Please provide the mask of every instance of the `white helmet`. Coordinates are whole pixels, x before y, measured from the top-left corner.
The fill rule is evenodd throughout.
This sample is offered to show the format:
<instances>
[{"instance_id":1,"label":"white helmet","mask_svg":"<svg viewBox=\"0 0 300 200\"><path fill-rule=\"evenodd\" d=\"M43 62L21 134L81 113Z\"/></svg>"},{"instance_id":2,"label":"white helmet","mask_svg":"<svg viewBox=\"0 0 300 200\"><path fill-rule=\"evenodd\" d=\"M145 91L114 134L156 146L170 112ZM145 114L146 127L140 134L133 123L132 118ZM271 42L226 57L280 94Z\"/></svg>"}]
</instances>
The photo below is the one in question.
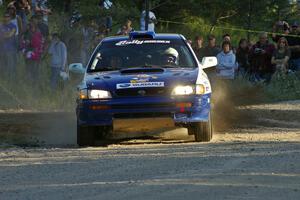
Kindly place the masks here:
<instances>
[{"instance_id":1,"label":"white helmet","mask_svg":"<svg viewBox=\"0 0 300 200\"><path fill-rule=\"evenodd\" d=\"M168 60L165 61L169 64L176 64L177 66L178 62L178 58L179 54L176 49L175 49L171 47L170 47L164 51L164 55L167 56L168 56Z\"/></svg>"}]
</instances>

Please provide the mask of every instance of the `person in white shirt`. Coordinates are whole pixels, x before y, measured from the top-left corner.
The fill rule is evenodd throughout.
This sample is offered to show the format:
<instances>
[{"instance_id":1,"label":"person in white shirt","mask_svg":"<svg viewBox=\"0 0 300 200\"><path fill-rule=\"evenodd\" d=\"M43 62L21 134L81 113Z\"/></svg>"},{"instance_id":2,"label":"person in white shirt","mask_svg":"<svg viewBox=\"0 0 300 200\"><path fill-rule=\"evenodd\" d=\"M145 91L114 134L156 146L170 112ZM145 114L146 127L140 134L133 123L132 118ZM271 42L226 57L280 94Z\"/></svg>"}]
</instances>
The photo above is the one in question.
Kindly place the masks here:
<instances>
[{"instance_id":1,"label":"person in white shirt","mask_svg":"<svg viewBox=\"0 0 300 200\"><path fill-rule=\"evenodd\" d=\"M225 79L234 79L235 77L235 71L237 70L238 66L236 62L236 57L234 53L233 53L231 49L231 45L229 41L224 41L222 44L222 50L217 56L218 64L216 68L216 76Z\"/></svg>"},{"instance_id":2,"label":"person in white shirt","mask_svg":"<svg viewBox=\"0 0 300 200\"><path fill-rule=\"evenodd\" d=\"M151 11L149 11L149 16L148 29L147 31L154 31L155 29L155 24L157 21L155 14ZM146 12L147 11L143 10L141 15L140 22L140 27L141 25L140 30L142 31L146 31L145 29L147 28L145 28L146 24L145 26L146 16Z\"/></svg>"}]
</instances>

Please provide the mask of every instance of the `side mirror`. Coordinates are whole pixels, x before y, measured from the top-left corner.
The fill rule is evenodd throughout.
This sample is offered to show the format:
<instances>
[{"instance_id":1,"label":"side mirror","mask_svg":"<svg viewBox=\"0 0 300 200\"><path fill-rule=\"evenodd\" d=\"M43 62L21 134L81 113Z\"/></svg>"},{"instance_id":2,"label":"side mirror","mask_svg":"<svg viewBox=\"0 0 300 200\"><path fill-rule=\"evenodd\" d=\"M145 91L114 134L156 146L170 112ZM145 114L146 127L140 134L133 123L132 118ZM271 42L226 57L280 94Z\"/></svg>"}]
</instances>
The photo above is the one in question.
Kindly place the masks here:
<instances>
[{"instance_id":1,"label":"side mirror","mask_svg":"<svg viewBox=\"0 0 300 200\"><path fill-rule=\"evenodd\" d=\"M204 57L202 60L202 69L204 69L215 66L218 64L217 58L215 57Z\"/></svg>"},{"instance_id":2,"label":"side mirror","mask_svg":"<svg viewBox=\"0 0 300 200\"><path fill-rule=\"evenodd\" d=\"M69 71L75 73L80 74L84 74L86 70L81 63L73 63L69 65Z\"/></svg>"}]
</instances>

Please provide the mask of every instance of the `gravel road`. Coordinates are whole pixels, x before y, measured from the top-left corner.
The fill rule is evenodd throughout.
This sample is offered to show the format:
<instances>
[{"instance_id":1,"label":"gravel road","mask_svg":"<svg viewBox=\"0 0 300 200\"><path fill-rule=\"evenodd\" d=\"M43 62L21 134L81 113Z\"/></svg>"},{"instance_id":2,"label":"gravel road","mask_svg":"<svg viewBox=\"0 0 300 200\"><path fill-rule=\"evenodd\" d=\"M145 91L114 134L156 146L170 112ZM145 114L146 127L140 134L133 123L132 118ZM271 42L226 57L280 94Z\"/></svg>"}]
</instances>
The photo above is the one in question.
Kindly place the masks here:
<instances>
[{"instance_id":1,"label":"gravel road","mask_svg":"<svg viewBox=\"0 0 300 200\"><path fill-rule=\"evenodd\" d=\"M144 138L134 138L120 140L105 147L85 148L78 148L72 144L74 137L69 135L70 146L56 145L52 146L42 145L38 147L20 147L4 144L0 146L0 200L21 199L50 199L141 199L236 199L259 199L270 200L279 199L288 200L292 199L300 200L300 102L284 102L286 103L252 106L239 108L240 112L237 117L243 116L243 120L236 121L224 129L218 128L212 142L208 143L194 143L192 137L187 135L185 129L179 129Z\"/></svg>"}]
</instances>

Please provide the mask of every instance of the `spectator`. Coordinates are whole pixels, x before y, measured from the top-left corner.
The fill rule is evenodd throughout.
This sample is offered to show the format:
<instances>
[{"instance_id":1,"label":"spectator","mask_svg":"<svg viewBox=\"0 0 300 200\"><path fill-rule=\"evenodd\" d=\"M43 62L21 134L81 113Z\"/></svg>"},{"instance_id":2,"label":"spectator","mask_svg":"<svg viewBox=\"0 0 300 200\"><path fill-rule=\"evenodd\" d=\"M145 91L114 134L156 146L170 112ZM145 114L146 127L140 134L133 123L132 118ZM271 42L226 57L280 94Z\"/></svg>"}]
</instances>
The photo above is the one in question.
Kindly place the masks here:
<instances>
[{"instance_id":1,"label":"spectator","mask_svg":"<svg viewBox=\"0 0 300 200\"><path fill-rule=\"evenodd\" d=\"M289 24L285 21L277 21L273 26L272 40L276 43L277 43L280 38L287 35L288 33L289 35Z\"/></svg>"},{"instance_id":2,"label":"spectator","mask_svg":"<svg viewBox=\"0 0 300 200\"><path fill-rule=\"evenodd\" d=\"M126 23L122 26L122 28L118 30L117 35L127 35L130 33L128 32L134 31L134 30L131 25L132 25L132 21L128 19L127 19Z\"/></svg>"},{"instance_id":3,"label":"spectator","mask_svg":"<svg viewBox=\"0 0 300 200\"><path fill-rule=\"evenodd\" d=\"M0 69L3 73L4 69L4 51L5 53L4 48L4 43L5 37L4 39L4 34L3 23L2 25L3 20L1 18L0 23Z\"/></svg>"},{"instance_id":4,"label":"spectator","mask_svg":"<svg viewBox=\"0 0 300 200\"><path fill-rule=\"evenodd\" d=\"M59 79L60 73L61 72L65 72L66 70L65 68L67 64L67 50L65 45L60 39L59 35L56 33L55 32L52 36L52 39L48 52L51 56L51 87L53 90L57 88L57 84Z\"/></svg>"},{"instance_id":5,"label":"spectator","mask_svg":"<svg viewBox=\"0 0 300 200\"><path fill-rule=\"evenodd\" d=\"M16 27L16 32L15 34L16 38L15 36L16 42L17 40L19 36L19 35L23 33L22 20L17 14L16 11L16 7L15 9L14 5L10 5L7 7L7 11L10 15L11 19L11 23L13 23Z\"/></svg>"},{"instance_id":6,"label":"spectator","mask_svg":"<svg viewBox=\"0 0 300 200\"><path fill-rule=\"evenodd\" d=\"M295 71L300 70L300 39L299 26L297 22L294 22L291 28L291 30L290 35L286 36L287 41L290 49L291 51L291 56L289 62L290 60L290 68Z\"/></svg>"},{"instance_id":7,"label":"spectator","mask_svg":"<svg viewBox=\"0 0 300 200\"><path fill-rule=\"evenodd\" d=\"M237 70L236 57L234 53L233 53L231 49L231 45L229 41L224 41L222 44L222 50L217 56L218 64L216 68L216 76L225 79L234 79L235 75L235 71Z\"/></svg>"},{"instance_id":8,"label":"spectator","mask_svg":"<svg viewBox=\"0 0 300 200\"><path fill-rule=\"evenodd\" d=\"M32 0L32 14L35 15L38 13L41 13L42 14L44 23L48 24L48 15L52 13L51 9L49 9L47 5L48 1L47 3L48 0Z\"/></svg>"},{"instance_id":9,"label":"spectator","mask_svg":"<svg viewBox=\"0 0 300 200\"><path fill-rule=\"evenodd\" d=\"M37 24L39 30L43 36L44 39L47 40L49 36L49 28L48 23L47 25L43 19L43 14L39 12L34 16L33 15L32 20L34 20L34 23Z\"/></svg>"},{"instance_id":10,"label":"spectator","mask_svg":"<svg viewBox=\"0 0 300 200\"><path fill-rule=\"evenodd\" d=\"M3 4L3 0L0 0L0 6L4 5Z\"/></svg>"},{"instance_id":11,"label":"spectator","mask_svg":"<svg viewBox=\"0 0 300 200\"><path fill-rule=\"evenodd\" d=\"M239 41L239 45L236 54L236 58L238 65L239 72L243 75L246 75L244 74L248 73L250 65L249 60L249 52L250 50L249 45L247 40L243 38Z\"/></svg>"},{"instance_id":12,"label":"spectator","mask_svg":"<svg viewBox=\"0 0 300 200\"><path fill-rule=\"evenodd\" d=\"M272 64L273 64L276 66L276 70L283 73L286 73L288 69L288 63L289 59L291 56L291 52L289 48L288 43L286 39L286 38L283 37L279 39L277 44L277 48L274 52L271 60Z\"/></svg>"},{"instance_id":13,"label":"spectator","mask_svg":"<svg viewBox=\"0 0 300 200\"><path fill-rule=\"evenodd\" d=\"M9 78L11 78L15 75L16 71L16 57L17 47L15 37L16 32L17 28L11 21L11 18L9 13L5 13L3 17L3 23L0 27L0 45L2 61L1 66L6 68L2 68L2 72L5 74L8 74Z\"/></svg>"},{"instance_id":14,"label":"spectator","mask_svg":"<svg viewBox=\"0 0 300 200\"><path fill-rule=\"evenodd\" d=\"M89 22L85 20L82 27L81 28L83 41L81 52L81 63L85 66L87 63L88 62L92 47L93 43L93 39L95 38L95 32L92 26Z\"/></svg>"},{"instance_id":15,"label":"spectator","mask_svg":"<svg viewBox=\"0 0 300 200\"><path fill-rule=\"evenodd\" d=\"M97 18L97 22L98 26L105 26L105 35L108 35L112 30L112 26L113 20L111 16L109 15L109 11L111 8L113 4L110 0L100 0L98 5L99 9L99 16Z\"/></svg>"},{"instance_id":16,"label":"spectator","mask_svg":"<svg viewBox=\"0 0 300 200\"><path fill-rule=\"evenodd\" d=\"M16 9L16 13L22 20L22 26L24 31L26 30L27 24L27 16L30 12L31 8L30 5L29 0L14 0L16 1L12 1L8 6L13 5ZM21 33L23 33L22 31Z\"/></svg>"},{"instance_id":17,"label":"spectator","mask_svg":"<svg viewBox=\"0 0 300 200\"><path fill-rule=\"evenodd\" d=\"M33 23L37 25L39 31L42 35L42 44L43 48L42 51L43 53L42 58L46 53L47 55L47 51L49 43L49 29L48 25L44 22L43 17L44 16L40 13L35 14L37 15L32 16L31 21L32 19Z\"/></svg>"},{"instance_id":18,"label":"spectator","mask_svg":"<svg viewBox=\"0 0 300 200\"><path fill-rule=\"evenodd\" d=\"M269 43L267 33L261 33L259 36L259 41L251 48L249 56L250 64L250 71L253 76L253 81L262 81L269 82L273 73L274 73L274 69L272 64L271 62L271 58L273 54L275 48L273 44Z\"/></svg>"},{"instance_id":19,"label":"spectator","mask_svg":"<svg viewBox=\"0 0 300 200\"><path fill-rule=\"evenodd\" d=\"M74 22L71 28L65 29L65 31L63 39L62 39L65 43L67 47L68 51L68 63L81 63L82 61L82 50L84 42L83 43L84 40L82 30L81 20Z\"/></svg>"},{"instance_id":20,"label":"spectator","mask_svg":"<svg viewBox=\"0 0 300 200\"><path fill-rule=\"evenodd\" d=\"M194 46L193 44L193 49L199 61L201 62L203 57L204 57L204 52L203 41L203 37L201 36L196 36L195 39Z\"/></svg>"},{"instance_id":21,"label":"spectator","mask_svg":"<svg viewBox=\"0 0 300 200\"><path fill-rule=\"evenodd\" d=\"M226 41L230 42L231 44L231 36L227 33L223 35L222 38L223 42ZM236 48L231 45L231 49L235 55L236 52Z\"/></svg>"},{"instance_id":22,"label":"spectator","mask_svg":"<svg viewBox=\"0 0 300 200\"><path fill-rule=\"evenodd\" d=\"M28 78L34 85L39 79L39 66L41 58L41 56L43 52L43 38L41 33L39 30L37 25L34 20L30 20L29 28L27 32L24 37L23 48L24 55L26 60L26 65L28 74Z\"/></svg>"},{"instance_id":23,"label":"spectator","mask_svg":"<svg viewBox=\"0 0 300 200\"><path fill-rule=\"evenodd\" d=\"M155 31L155 25L157 22L157 20L155 14L151 11L149 11L149 18L148 25L148 29L147 31ZM146 31L146 26L145 24L146 18L145 20L146 16L146 11L144 10L143 9L140 20L140 24L141 28L140 26L141 31Z\"/></svg>"},{"instance_id":24,"label":"spectator","mask_svg":"<svg viewBox=\"0 0 300 200\"><path fill-rule=\"evenodd\" d=\"M208 44L204 49L204 57L214 56L218 56L216 55L221 51L219 47L216 46L216 39L214 35L209 35L208 38Z\"/></svg>"}]
</instances>

